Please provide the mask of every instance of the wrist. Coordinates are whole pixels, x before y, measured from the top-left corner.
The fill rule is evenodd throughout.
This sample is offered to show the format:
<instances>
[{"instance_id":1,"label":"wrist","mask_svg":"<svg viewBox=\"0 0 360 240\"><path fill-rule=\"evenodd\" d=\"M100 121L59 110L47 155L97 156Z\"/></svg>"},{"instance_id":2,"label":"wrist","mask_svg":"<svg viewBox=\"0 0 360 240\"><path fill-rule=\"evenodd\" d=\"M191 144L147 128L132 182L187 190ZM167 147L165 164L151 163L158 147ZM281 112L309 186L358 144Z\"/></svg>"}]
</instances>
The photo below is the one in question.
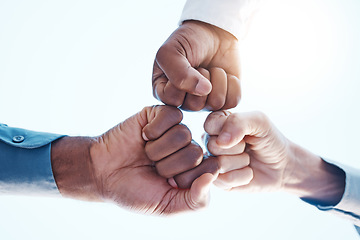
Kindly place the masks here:
<instances>
[{"instance_id":1,"label":"wrist","mask_svg":"<svg viewBox=\"0 0 360 240\"><path fill-rule=\"evenodd\" d=\"M211 52L211 49L216 52L220 48L220 44L222 49L229 49L238 48L238 40L235 36L223 29L209 23L201 21L195 20L187 20L182 23L183 26L191 28L197 36L198 39L201 39L201 44L207 41L207 46L213 46L207 50Z\"/></svg>"},{"instance_id":2,"label":"wrist","mask_svg":"<svg viewBox=\"0 0 360 240\"><path fill-rule=\"evenodd\" d=\"M297 196L307 201L312 202L318 205L336 205L341 200L345 187L345 172L336 166L326 162L318 156L299 146L291 142L290 147L291 156L289 160L288 168L284 178L284 190Z\"/></svg>"},{"instance_id":3,"label":"wrist","mask_svg":"<svg viewBox=\"0 0 360 240\"><path fill-rule=\"evenodd\" d=\"M60 192L63 196L73 198L90 201L96 201L100 200L99 193L96 183L90 153L90 149L95 140L89 137L65 137L52 143L51 150L51 161L53 173L56 183Z\"/></svg>"}]
</instances>

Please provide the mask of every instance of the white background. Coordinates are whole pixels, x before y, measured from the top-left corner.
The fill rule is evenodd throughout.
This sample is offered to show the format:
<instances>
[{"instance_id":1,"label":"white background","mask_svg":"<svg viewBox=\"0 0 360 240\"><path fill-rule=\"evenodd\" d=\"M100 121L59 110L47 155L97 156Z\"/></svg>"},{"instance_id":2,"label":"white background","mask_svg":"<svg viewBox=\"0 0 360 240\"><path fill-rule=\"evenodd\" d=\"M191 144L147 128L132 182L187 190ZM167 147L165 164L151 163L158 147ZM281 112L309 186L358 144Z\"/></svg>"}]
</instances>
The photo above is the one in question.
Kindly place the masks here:
<instances>
[{"instance_id":1,"label":"white background","mask_svg":"<svg viewBox=\"0 0 360 240\"><path fill-rule=\"evenodd\" d=\"M176 27L185 1L156 0L150 1L88 1L84 0L46 1L0 0L0 122L13 126L35 130L76 135L98 135L140 110L145 106L159 103L152 97L151 84L152 65L156 51ZM318 154L360 168L359 153L360 116L358 108L360 83L360 2L356 0L274 0L262 7L252 24L245 40L241 42L243 100L234 111L263 110L288 138ZM263 239L359 239L351 223L318 210L304 203L295 197L280 193L266 194L254 194L226 193L213 187L210 207L203 211L169 218L163 218L133 214L110 204L90 203L59 198L55 199L34 197L0 196L0 240L37 239ZM195 140L199 141L206 113L185 113L185 123L192 129Z\"/></svg>"}]
</instances>

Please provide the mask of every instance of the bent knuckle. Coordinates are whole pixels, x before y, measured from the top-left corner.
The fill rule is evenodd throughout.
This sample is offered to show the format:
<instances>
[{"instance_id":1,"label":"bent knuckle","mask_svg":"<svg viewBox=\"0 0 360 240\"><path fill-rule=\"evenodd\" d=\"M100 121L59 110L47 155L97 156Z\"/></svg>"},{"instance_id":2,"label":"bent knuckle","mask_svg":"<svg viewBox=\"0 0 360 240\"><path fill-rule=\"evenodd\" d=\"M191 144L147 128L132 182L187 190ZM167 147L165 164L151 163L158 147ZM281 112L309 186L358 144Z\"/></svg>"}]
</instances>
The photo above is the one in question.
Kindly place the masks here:
<instances>
[{"instance_id":1,"label":"bent knuckle","mask_svg":"<svg viewBox=\"0 0 360 240\"><path fill-rule=\"evenodd\" d=\"M155 166L157 173L161 176L165 178L169 178L173 176L168 172L166 170L161 163L162 162L159 162L155 164Z\"/></svg>"},{"instance_id":2,"label":"bent knuckle","mask_svg":"<svg viewBox=\"0 0 360 240\"><path fill-rule=\"evenodd\" d=\"M189 167L193 168L199 165L202 161L203 156L203 152L200 146L193 144L191 144L187 149L188 153L189 153L187 158L186 160Z\"/></svg>"},{"instance_id":3,"label":"bent knuckle","mask_svg":"<svg viewBox=\"0 0 360 240\"><path fill-rule=\"evenodd\" d=\"M190 143L192 139L192 135L190 131L185 125L181 124L180 124L176 126L175 127L175 133L173 137L174 138L173 141L178 144L184 143L182 144L188 144Z\"/></svg>"},{"instance_id":4,"label":"bent knuckle","mask_svg":"<svg viewBox=\"0 0 360 240\"><path fill-rule=\"evenodd\" d=\"M166 111L166 116L172 121L170 122L179 123L181 122L183 118L183 114L182 113L177 107L171 106L161 106L163 107L163 111Z\"/></svg>"},{"instance_id":5,"label":"bent knuckle","mask_svg":"<svg viewBox=\"0 0 360 240\"><path fill-rule=\"evenodd\" d=\"M223 94L219 94L216 96L210 96L207 100L207 105L209 110L215 111L219 110L224 106L225 102L225 95Z\"/></svg>"}]
</instances>

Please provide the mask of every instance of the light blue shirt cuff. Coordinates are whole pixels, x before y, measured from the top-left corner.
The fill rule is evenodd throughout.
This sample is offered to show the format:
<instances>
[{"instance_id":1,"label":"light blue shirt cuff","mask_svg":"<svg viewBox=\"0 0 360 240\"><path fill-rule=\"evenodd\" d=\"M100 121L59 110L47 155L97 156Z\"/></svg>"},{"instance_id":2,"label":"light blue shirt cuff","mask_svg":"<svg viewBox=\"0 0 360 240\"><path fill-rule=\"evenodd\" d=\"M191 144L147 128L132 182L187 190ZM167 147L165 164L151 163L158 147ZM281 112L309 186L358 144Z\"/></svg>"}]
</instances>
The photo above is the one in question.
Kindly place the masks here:
<instances>
[{"instance_id":1,"label":"light blue shirt cuff","mask_svg":"<svg viewBox=\"0 0 360 240\"><path fill-rule=\"evenodd\" d=\"M38 195L60 195L53 175L51 163L51 142L64 136L64 135L36 132L18 128L11 128L4 124L0 124L0 194L15 194Z\"/></svg>"}]
</instances>

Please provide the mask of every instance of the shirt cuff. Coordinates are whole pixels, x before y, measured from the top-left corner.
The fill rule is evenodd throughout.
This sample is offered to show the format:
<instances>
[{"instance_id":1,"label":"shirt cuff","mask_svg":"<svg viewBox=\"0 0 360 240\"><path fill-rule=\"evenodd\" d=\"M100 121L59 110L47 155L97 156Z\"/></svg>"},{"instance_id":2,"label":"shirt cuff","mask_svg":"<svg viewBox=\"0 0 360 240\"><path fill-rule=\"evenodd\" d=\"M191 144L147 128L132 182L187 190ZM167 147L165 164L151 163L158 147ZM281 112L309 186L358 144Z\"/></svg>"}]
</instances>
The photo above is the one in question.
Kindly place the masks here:
<instances>
[{"instance_id":1,"label":"shirt cuff","mask_svg":"<svg viewBox=\"0 0 360 240\"><path fill-rule=\"evenodd\" d=\"M38 195L60 195L53 174L51 164L51 142L64 136L64 135L36 132L18 128L11 128L4 124L0 124L0 194L15 194Z\"/></svg>"},{"instance_id":2,"label":"shirt cuff","mask_svg":"<svg viewBox=\"0 0 360 240\"><path fill-rule=\"evenodd\" d=\"M223 29L229 32L239 40L244 37L247 30L248 21L258 8L262 0L193 0L187 0L182 13L180 20L180 25L183 21L190 20L197 20L208 23Z\"/></svg>"},{"instance_id":3,"label":"shirt cuff","mask_svg":"<svg viewBox=\"0 0 360 240\"><path fill-rule=\"evenodd\" d=\"M318 209L323 211L327 211L348 219L352 221L355 225L360 226L360 170L326 159L325 161L338 167L342 169L345 173L345 189L342 198L339 203L334 206L329 206L315 205Z\"/></svg>"}]
</instances>

